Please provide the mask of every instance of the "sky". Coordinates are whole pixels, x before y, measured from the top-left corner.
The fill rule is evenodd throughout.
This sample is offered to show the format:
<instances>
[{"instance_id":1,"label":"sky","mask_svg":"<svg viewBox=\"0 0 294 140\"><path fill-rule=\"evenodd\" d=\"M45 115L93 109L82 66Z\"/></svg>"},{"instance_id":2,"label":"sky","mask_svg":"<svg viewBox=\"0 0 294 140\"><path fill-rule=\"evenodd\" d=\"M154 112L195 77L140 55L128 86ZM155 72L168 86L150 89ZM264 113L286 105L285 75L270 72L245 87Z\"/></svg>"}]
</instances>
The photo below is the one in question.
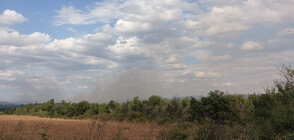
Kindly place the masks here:
<instances>
[{"instance_id":1,"label":"sky","mask_svg":"<svg viewBox=\"0 0 294 140\"><path fill-rule=\"evenodd\" d=\"M108 102L109 100L124 101L137 96L144 100L152 95L158 95L166 98L192 96L205 96L209 91L217 89L233 94L263 93L266 87L272 85L274 79L279 78L277 67L281 65L293 66L294 58L294 0L288 0L159 0L107 0L103 1L87 0L80 1L66 0L25 0L0 0L0 101L15 102L41 102L51 99L76 101L87 100L91 102Z\"/></svg>"}]
</instances>

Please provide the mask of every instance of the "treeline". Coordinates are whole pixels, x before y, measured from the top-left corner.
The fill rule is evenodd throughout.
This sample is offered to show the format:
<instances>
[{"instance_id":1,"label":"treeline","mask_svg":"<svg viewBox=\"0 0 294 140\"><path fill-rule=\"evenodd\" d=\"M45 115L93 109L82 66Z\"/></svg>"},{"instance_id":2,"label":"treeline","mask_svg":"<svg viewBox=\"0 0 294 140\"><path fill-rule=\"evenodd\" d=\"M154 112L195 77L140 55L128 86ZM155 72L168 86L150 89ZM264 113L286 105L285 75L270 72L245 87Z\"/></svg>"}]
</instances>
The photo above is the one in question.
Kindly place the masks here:
<instances>
[{"instance_id":1,"label":"treeline","mask_svg":"<svg viewBox=\"0 0 294 140\"><path fill-rule=\"evenodd\" d=\"M106 104L90 103L86 101L75 103L63 102L59 104L54 103L53 99L47 102L37 106L30 104L22 107L7 109L4 113L9 114L34 115L50 117L71 118L104 118L120 121L151 122L155 122L159 124L173 124L169 129L162 131L158 137L160 139L238 139L294 139L294 69L287 67L282 67L281 71L282 79L274 81L274 85L266 89L264 94L250 94L246 98L242 95L230 95L218 90L209 92L207 97L203 97L199 100L192 97L183 99L175 98L168 100L164 100L159 96L154 95L146 100L140 100L139 97L135 97L131 100L123 103L112 101Z\"/></svg>"},{"instance_id":2,"label":"treeline","mask_svg":"<svg viewBox=\"0 0 294 140\"><path fill-rule=\"evenodd\" d=\"M90 103L85 100L77 103L74 103L62 101L61 103L55 103L53 99L39 105L29 104L27 106L11 108L3 112L7 114L28 115L35 115L45 117L71 118L75 119L90 118L103 116L120 121L126 120L139 122L154 121L165 123L166 122L184 121L188 120L190 99L186 98L181 100L178 98L174 98L170 100L165 100L159 96L153 95L149 99L145 100L140 100L139 97L134 97L133 100L122 103L119 103L112 100L108 104Z\"/></svg>"},{"instance_id":3,"label":"treeline","mask_svg":"<svg viewBox=\"0 0 294 140\"><path fill-rule=\"evenodd\" d=\"M1 104L0 102L0 111L4 110L15 107L21 107L26 105L23 104L15 104L3 103Z\"/></svg>"}]
</instances>

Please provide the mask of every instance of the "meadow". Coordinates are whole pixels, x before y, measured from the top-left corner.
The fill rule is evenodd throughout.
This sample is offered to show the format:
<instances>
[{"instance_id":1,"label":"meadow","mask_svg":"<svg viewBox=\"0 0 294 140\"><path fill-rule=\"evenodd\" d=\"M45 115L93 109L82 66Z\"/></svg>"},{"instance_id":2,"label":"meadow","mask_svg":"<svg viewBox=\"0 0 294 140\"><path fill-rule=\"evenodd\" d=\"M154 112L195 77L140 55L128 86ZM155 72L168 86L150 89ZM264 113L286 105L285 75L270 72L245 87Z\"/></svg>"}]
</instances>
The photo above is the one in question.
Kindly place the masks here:
<instances>
[{"instance_id":1,"label":"meadow","mask_svg":"<svg viewBox=\"0 0 294 140\"><path fill-rule=\"evenodd\" d=\"M158 126L149 124L139 124L123 122L113 122L102 120L93 120L88 119L84 120L62 119L50 118L44 118L33 116L7 115L0 115L0 140L33 140L38 139L67 140L71 140L75 139L80 140L97 140L120 139L156 139L156 135L160 129Z\"/></svg>"}]
</instances>

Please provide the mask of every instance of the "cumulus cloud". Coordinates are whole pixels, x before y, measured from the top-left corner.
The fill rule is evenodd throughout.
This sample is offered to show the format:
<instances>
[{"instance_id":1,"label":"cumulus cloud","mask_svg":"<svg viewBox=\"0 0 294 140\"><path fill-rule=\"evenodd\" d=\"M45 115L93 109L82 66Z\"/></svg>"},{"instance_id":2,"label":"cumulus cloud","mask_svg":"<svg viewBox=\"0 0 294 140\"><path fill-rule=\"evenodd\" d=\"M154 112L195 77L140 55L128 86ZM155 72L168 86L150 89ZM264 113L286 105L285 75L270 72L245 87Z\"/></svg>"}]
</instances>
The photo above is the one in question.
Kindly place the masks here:
<instances>
[{"instance_id":1,"label":"cumulus cloud","mask_svg":"<svg viewBox=\"0 0 294 140\"><path fill-rule=\"evenodd\" d=\"M260 50L264 48L262 44L258 42L251 41L247 41L249 42L245 42L241 47L241 50L247 51L248 50Z\"/></svg>"},{"instance_id":2,"label":"cumulus cloud","mask_svg":"<svg viewBox=\"0 0 294 140\"><path fill-rule=\"evenodd\" d=\"M258 0L238 1L230 0L226 0L225 4L220 1L217 2L213 0L208 1L199 1L207 5L212 4L208 11L208 12L200 14L195 19L191 19L186 21L186 27L192 29L201 33L202 34L213 36L214 35L219 35L219 37L230 36L238 35L240 33L248 30L252 28L254 24L262 23L263 24L272 24L283 23L287 24L288 23L293 22L293 18L290 14L293 10L293 1L289 0L286 0L282 2L278 2L269 0L263 1Z\"/></svg>"},{"instance_id":3,"label":"cumulus cloud","mask_svg":"<svg viewBox=\"0 0 294 140\"><path fill-rule=\"evenodd\" d=\"M145 23L143 22L137 22L121 20L121 19L116 22L115 29L119 32L124 33L128 33L145 32L153 29L152 25L146 22Z\"/></svg>"},{"instance_id":4,"label":"cumulus cloud","mask_svg":"<svg viewBox=\"0 0 294 140\"><path fill-rule=\"evenodd\" d=\"M70 38L63 39L57 40L59 39L54 39L53 41L48 43L45 47L47 50L57 51L66 50L82 50L83 48L82 44L81 46L82 40L80 39L78 39L70 37Z\"/></svg>"},{"instance_id":5,"label":"cumulus cloud","mask_svg":"<svg viewBox=\"0 0 294 140\"><path fill-rule=\"evenodd\" d=\"M9 26L20 23L27 21L27 19L22 15L13 10L6 9L0 16L0 27L1 25L4 26Z\"/></svg>"},{"instance_id":6,"label":"cumulus cloud","mask_svg":"<svg viewBox=\"0 0 294 140\"><path fill-rule=\"evenodd\" d=\"M15 67L20 69L24 67L40 68L50 68L57 71L62 70L81 70L97 68L98 69L112 69L117 68L119 64L113 61L102 55L98 55L96 56L88 54L89 47L91 42L100 41L107 39L102 35L96 34L90 35L86 35L80 38L53 39L55 40L51 41L49 35L42 33L36 32L28 35L26 34L21 34L15 31L10 32L4 31L0 31L0 47L1 61L2 65L0 67L3 68L8 68Z\"/></svg>"},{"instance_id":7,"label":"cumulus cloud","mask_svg":"<svg viewBox=\"0 0 294 140\"><path fill-rule=\"evenodd\" d=\"M11 31L11 32L3 30L1 31L0 29L0 45L5 45L22 46L36 44L46 43L50 41L51 39L49 35L47 34L42 33L38 32L34 32L34 33L28 35L24 34L19 34L19 32L15 31Z\"/></svg>"},{"instance_id":8,"label":"cumulus cloud","mask_svg":"<svg viewBox=\"0 0 294 140\"><path fill-rule=\"evenodd\" d=\"M199 16L200 19L198 24L200 24L200 26L204 26L204 28L207 28L205 32L209 35L215 35L234 32L239 32L247 30L250 28L250 27L251 26L246 23L246 19L244 19L244 14L239 7L235 7L227 6L225 7L220 7L222 8L217 7L213 7L210 13L203 15Z\"/></svg>"},{"instance_id":9,"label":"cumulus cloud","mask_svg":"<svg viewBox=\"0 0 294 140\"><path fill-rule=\"evenodd\" d=\"M139 55L143 53L144 49L141 45L140 43L140 39L136 37L127 38L127 39L120 37L117 41L115 45L107 47L109 48L106 49L108 49L113 52L113 53L117 55L116 57L119 59L123 59L124 56L129 55Z\"/></svg>"}]
</instances>

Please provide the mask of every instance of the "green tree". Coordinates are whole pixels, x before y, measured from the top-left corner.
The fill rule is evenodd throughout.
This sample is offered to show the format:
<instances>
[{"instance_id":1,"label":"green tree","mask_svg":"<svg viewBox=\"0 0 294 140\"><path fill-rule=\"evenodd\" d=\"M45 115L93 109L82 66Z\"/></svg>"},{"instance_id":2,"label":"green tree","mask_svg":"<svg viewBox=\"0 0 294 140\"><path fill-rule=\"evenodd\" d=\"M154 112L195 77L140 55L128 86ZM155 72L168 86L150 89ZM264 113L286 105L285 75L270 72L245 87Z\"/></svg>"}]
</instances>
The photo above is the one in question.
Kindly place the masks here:
<instances>
[{"instance_id":1,"label":"green tree","mask_svg":"<svg viewBox=\"0 0 294 140\"><path fill-rule=\"evenodd\" d=\"M89 108L87 112L89 115L98 115L99 113L99 104L97 103L91 103L89 106Z\"/></svg>"},{"instance_id":2,"label":"green tree","mask_svg":"<svg viewBox=\"0 0 294 140\"><path fill-rule=\"evenodd\" d=\"M209 95L208 97L204 97L199 101L198 101L193 98L192 97L190 102L191 114L191 120L196 119L201 122L202 122L204 118L208 118L213 120L219 124L222 125L226 124L233 120L236 116L235 112L230 103L230 101L224 94L224 92L216 90L208 93Z\"/></svg>"},{"instance_id":3,"label":"green tree","mask_svg":"<svg viewBox=\"0 0 294 140\"><path fill-rule=\"evenodd\" d=\"M137 95L136 97L134 97L132 102L131 109L132 111L141 112L143 111L143 105L141 101Z\"/></svg>"},{"instance_id":4,"label":"green tree","mask_svg":"<svg viewBox=\"0 0 294 140\"><path fill-rule=\"evenodd\" d=\"M174 97L167 105L165 110L166 110L168 116L173 119L177 118L177 119L181 118L182 112L182 107L181 109L179 98Z\"/></svg>"},{"instance_id":5,"label":"green tree","mask_svg":"<svg viewBox=\"0 0 294 140\"><path fill-rule=\"evenodd\" d=\"M149 97L149 101L150 105L154 107L162 104L163 102L162 98L161 97L156 95L151 95L153 96Z\"/></svg>"},{"instance_id":6,"label":"green tree","mask_svg":"<svg viewBox=\"0 0 294 140\"><path fill-rule=\"evenodd\" d=\"M87 101L84 100L80 102L76 105L75 111L75 115L78 116L82 115L89 109L90 105Z\"/></svg>"},{"instance_id":7,"label":"green tree","mask_svg":"<svg viewBox=\"0 0 294 140\"><path fill-rule=\"evenodd\" d=\"M201 101L199 101L193 97L191 97L190 100L190 120L192 121L197 120L198 122L202 122L204 118L204 114L205 110L201 103Z\"/></svg>"}]
</instances>

